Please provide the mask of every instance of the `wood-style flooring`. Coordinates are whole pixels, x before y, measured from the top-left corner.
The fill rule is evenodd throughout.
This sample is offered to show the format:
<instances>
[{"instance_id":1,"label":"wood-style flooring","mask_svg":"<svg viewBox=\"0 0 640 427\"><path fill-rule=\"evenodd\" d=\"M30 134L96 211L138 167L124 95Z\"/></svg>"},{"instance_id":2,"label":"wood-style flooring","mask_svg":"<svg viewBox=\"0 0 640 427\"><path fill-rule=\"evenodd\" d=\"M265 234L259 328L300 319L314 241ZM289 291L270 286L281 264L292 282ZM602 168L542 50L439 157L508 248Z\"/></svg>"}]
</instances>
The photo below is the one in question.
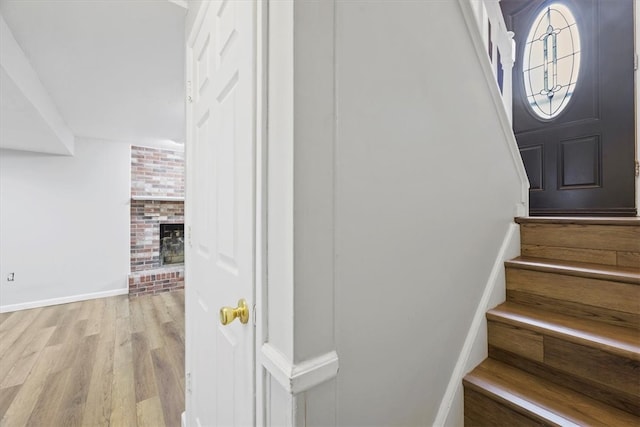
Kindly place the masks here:
<instances>
[{"instance_id":1,"label":"wood-style flooring","mask_svg":"<svg viewBox=\"0 0 640 427\"><path fill-rule=\"evenodd\" d=\"M98 426L151 427L180 426L180 417L184 409L184 292L177 292L131 298L126 295L0 314L0 427L35 426L41 427Z\"/></svg>"}]
</instances>

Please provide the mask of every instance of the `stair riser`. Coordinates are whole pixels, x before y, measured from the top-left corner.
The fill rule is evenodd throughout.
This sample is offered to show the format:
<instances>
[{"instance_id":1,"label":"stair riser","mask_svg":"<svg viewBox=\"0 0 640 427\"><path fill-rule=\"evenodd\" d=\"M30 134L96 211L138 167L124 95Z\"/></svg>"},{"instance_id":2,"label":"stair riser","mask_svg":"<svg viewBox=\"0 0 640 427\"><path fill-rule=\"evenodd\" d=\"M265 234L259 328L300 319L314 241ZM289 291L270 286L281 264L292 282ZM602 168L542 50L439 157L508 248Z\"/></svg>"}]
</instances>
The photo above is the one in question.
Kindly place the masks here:
<instances>
[{"instance_id":1,"label":"stair riser","mask_svg":"<svg viewBox=\"0 0 640 427\"><path fill-rule=\"evenodd\" d=\"M640 253L634 252L577 248L557 247L544 245L522 244L521 249L522 256L541 258L555 260L591 263L601 264L609 266L636 267L640 266Z\"/></svg>"},{"instance_id":2,"label":"stair riser","mask_svg":"<svg viewBox=\"0 0 640 427\"><path fill-rule=\"evenodd\" d=\"M637 329L640 325L640 286L626 283L567 275L514 268L506 268L507 297L509 301L584 318Z\"/></svg>"},{"instance_id":3,"label":"stair riser","mask_svg":"<svg viewBox=\"0 0 640 427\"><path fill-rule=\"evenodd\" d=\"M594 387L593 383L582 381L575 377L544 365L492 346L489 346L489 357L517 367L536 376L566 387L584 394L621 410L640 416L640 410L637 397L629 396L625 396L602 387Z\"/></svg>"},{"instance_id":4,"label":"stair riser","mask_svg":"<svg viewBox=\"0 0 640 427\"><path fill-rule=\"evenodd\" d=\"M465 427L480 427L504 425L528 427L551 426L556 424L546 424L531 419L466 386L464 388L464 423Z\"/></svg>"},{"instance_id":5,"label":"stair riser","mask_svg":"<svg viewBox=\"0 0 640 427\"><path fill-rule=\"evenodd\" d=\"M618 408L640 415L640 385L637 380L640 369L640 361L608 352L601 349L542 334L532 330L490 320L488 324L489 356L577 391L588 394L597 399L608 403Z\"/></svg>"},{"instance_id":6,"label":"stair riser","mask_svg":"<svg viewBox=\"0 0 640 427\"><path fill-rule=\"evenodd\" d=\"M640 252L640 226L634 225L621 226L603 225L561 224L521 224L520 228L521 236L521 244L526 245L534 245L552 248L569 248L601 251L599 255L606 255L611 263L614 253L616 261L619 256L623 261L630 254L635 254L636 258ZM587 255L590 259L583 262L598 262L592 255ZM579 258L574 260L581 261Z\"/></svg>"}]
</instances>

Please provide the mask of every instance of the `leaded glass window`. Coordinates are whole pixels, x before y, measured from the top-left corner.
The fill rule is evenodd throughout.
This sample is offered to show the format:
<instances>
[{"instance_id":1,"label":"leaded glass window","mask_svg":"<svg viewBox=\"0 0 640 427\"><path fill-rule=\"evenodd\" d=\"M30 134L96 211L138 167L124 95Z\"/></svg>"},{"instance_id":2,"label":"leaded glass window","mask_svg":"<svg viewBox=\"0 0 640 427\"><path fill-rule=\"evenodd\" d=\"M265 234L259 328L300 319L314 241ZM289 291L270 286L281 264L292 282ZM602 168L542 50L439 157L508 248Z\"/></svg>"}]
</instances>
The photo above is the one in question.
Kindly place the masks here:
<instances>
[{"instance_id":1,"label":"leaded glass window","mask_svg":"<svg viewBox=\"0 0 640 427\"><path fill-rule=\"evenodd\" d=\"M542 119L551 119L557 116L568 104L574 92L578 78L580 66L580 37L575 18L567 6L559 3L554 3L545 7L534 20L525 44L523 62L524 85L528 103L534 113Z\"/></svg>"}]
</instances>

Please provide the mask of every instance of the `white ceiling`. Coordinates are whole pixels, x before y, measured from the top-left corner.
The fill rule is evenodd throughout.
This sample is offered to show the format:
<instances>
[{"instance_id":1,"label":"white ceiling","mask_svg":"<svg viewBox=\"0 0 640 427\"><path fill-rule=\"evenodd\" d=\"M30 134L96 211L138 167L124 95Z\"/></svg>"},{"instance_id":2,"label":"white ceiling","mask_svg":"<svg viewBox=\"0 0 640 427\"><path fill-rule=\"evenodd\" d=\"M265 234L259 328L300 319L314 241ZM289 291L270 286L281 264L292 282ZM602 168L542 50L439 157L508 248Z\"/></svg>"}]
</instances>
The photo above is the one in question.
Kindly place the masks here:
<instances>
[{"instance_id":1,"label":"white ceiling","mask_svg":"<svg viewBox=\"0 0 640 427\"><path fill-rule=\"evenodd\" d=\"M162 0L0 0L0 11L16 39L66 123L76 137L88 137L144 144L165 144L169 141L183 142L185 125L184 110L184 30L186 10L182 1Z\"/></svg>"},{"instance_id":2,"label":"white ceiling","mask_svg":"<svg viewBox=\"0 0 640 427\"><path fill-rule=\"evenodd\" d=\"M42 118L38 110L29 101L21 90L7 74L4 68L0 67L0 86L2 93L0 97L0 129L1 147L16 150L25 150L45 153L68 154L63 144L58 141L58 137Z\"/></svg>"}]
</instances>

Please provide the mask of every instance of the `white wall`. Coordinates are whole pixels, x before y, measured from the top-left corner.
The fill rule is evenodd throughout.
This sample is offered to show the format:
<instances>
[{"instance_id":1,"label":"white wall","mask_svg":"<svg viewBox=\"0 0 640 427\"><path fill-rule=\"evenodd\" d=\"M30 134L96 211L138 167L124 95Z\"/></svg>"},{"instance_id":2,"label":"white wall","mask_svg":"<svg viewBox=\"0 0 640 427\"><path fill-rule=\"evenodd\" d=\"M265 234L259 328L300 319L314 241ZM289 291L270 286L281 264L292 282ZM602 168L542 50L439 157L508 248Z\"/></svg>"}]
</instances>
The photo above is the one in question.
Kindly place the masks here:
<instances>
[{"instance_id":1,"label":"white wall","mask_svg":"<svg viewBox=\"0 0 640 427\"><path fill-rule=\"evenodd\" d=\"M67 299L88 294L126 292L129 269L129 246L130 148L128 144L106 141L77 139L75 157L66 157L7 150L0 151L0 310L6 311L56 299ZM7 282L7 274L15 272L15 282Z\"/></svg>"},{"instance_id":2,"label":"white wall","mask_svg":"<svg viewBox=\"0 0 640 427\"><path fill-rule=\"evenodd\" d=\"M433 424L484 292L491 279L492 269L522 197L523 176L508 144L516 144L502 130L494 101L465 25L458 2L336 2L337 123L335 201L335 246L336 340L340 366L337 382L338 426L412 426Z\"/></svg>"}]
</instances>

